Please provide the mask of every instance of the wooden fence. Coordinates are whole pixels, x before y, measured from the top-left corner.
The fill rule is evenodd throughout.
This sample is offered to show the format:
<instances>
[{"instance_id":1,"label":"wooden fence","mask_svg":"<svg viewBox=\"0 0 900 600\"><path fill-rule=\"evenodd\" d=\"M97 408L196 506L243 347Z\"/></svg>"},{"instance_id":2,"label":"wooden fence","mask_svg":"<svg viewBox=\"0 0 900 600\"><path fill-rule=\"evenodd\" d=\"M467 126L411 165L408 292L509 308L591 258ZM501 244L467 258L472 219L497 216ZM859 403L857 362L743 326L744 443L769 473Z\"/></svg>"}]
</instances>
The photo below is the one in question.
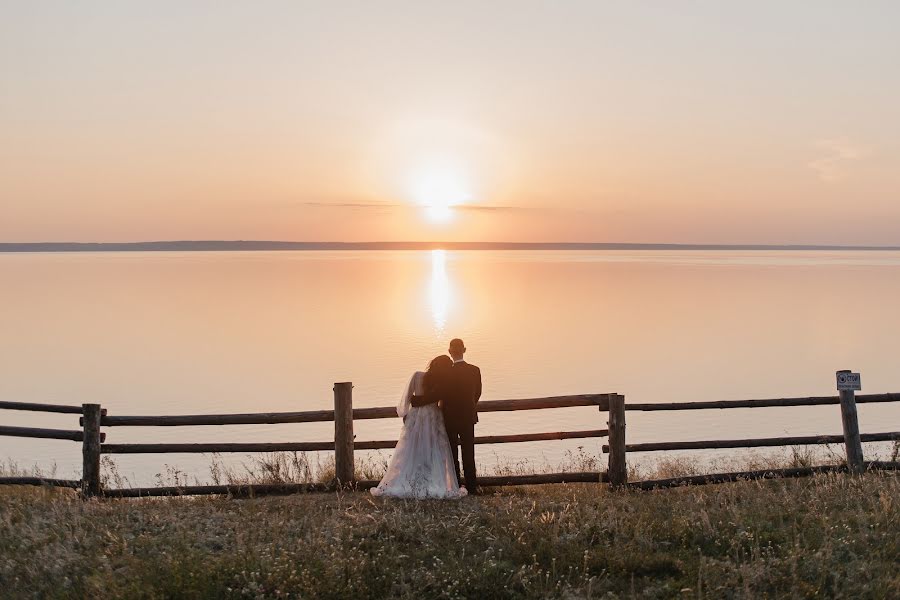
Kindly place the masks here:
<instances>
[{"instance_id":1,"label":"wooden fence","mask_svg":"<svg viewBox=\"0 0 900 600\"><path fill-rule=\"evenodd\" d=\"M84 496L128 497L199 494L249 495L332 490L339 486L366 489L377 485L378 481L356 481L354 475L354 450L391 449L398 440L356 441L353 429L355 420L396 418L395 407L353 408L351 382L334 384L334 409L296 412L159 416L111 416L97 404L84 404L80 407L0 401L0 409L81 414L79 431L0 426L0 435L82 441L83 472L81 481L23 477L0 478L0 484L52 485L80 489ZM539 398L485 401L478 403L479 413L591 406L608 413L607 428L576 431L480 436L475 439L476 445L608 437L608 443L601 447L608 455L608 471L479 477L479 486L526 485L571 482L608 482L613 488L628 487L647 488L779 476L796 476L831 470L848 470L856 474L868 467L897 468L897 463L867 463L863 461L862 442L900 440L900 432L859 434L856 413L856 403L900 402L900 394L853 395L842 391L841 396L648 404L627 404L621 394L593 394ZM335 482L328 484L279 484L246 486L224 485L112 489L101 489L100 458L102 454L272 452L277 451L333 451L335 455ZM838 435L627 444L625 412L631 411L690 410L829 405L840 404L844 433ZM715 474L659 481L628 482L626 458L628 452L800 445L844 443L847 454L847 465ZM304 423L334 421L334 441L263 443L106 443L102 427L141 426L165 427L176 426Z\"/></svg>"},{"instance_id":2,"label":"wooden fence","mask_svg":"<svg viewBox=\"0 0 900 600\"><path fill-rule=\"evenodd\" d=\"M355 420L397 418L396 407L353 408L352 383L335 383L334 388L334 409L297 412L156 416L128 416L110 415L97 404L85 404L81 407L7 402L0 402L0 409L6 409L81 414L80 430L57 430L20 427L0 427L0 435L62 439L82 442L83 474L81 481L55 480L32 477L0 478L0 484L52 485L79 488L86 497L95 496L128 497L182 494L226 494L239 495L329 490L340 486L364 489L377 485L378 481L356 481L354 477L354 450L391 449L398 440L356 441L353 429ZM328 484L278 484L245 486L223 485L116 489L101 489L99 465L101 454L277 452L275 451L333 451L335 458L335 482ZM155 427L301 423L334 421L335 432L333 441L317 441L262 443L105 443L106 435L100 428L150 426ZM506 400L485 401L478 404L479 413L573 407L594 406L605 412L610 405L624 405L624 397L614 394L587 394L582 395ZM608 480L604 471L479 477L479 485L496 486L573 482L600 482ZM607 429L481 436L475 438L475 444L493 444L607 437Z\"/></svg>"}]
</instances>

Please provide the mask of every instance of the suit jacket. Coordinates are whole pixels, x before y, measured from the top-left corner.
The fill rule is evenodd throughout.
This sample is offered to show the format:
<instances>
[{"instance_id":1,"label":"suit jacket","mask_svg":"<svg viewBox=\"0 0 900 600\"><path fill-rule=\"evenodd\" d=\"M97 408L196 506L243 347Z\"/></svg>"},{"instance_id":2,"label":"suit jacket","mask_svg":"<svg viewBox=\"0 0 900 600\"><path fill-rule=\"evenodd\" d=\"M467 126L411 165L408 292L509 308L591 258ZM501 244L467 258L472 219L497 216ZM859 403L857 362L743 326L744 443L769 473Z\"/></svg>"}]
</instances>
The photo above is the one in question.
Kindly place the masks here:
<instances>
[{"instance_id":1,"label":"suit jacket","mask_svg":"<svg viewBox=\"0 0 900 600\"><path fill-rule=\"evenodd\" d=\"M442 408L445 422L451 426L461 426L474 424L478 422L477 411L476 407L482 392L482 384L480 368L463 361L454 364L442 402Z\"/></svg>"}]
</instances>

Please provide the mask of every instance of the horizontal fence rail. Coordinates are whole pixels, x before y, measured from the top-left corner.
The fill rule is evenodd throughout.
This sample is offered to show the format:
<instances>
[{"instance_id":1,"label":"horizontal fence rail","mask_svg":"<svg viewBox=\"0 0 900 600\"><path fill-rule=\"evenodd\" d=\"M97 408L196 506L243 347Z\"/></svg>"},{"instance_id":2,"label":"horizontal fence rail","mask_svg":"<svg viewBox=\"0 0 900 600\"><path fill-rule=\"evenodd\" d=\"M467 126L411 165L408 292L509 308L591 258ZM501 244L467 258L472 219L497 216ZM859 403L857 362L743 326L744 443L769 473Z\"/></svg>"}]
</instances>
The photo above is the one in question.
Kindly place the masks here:
<instances>
[{"instance_id":1,"label":"horizontal fence rail","mask_svg":"<svg viewBox=\"0 0 900 600\"><path fill-rule=\"evenodd\" d=\"M106 416L101 419L101 426L182 426L297 423L334 421L334 410L317 410L319 411L224 414L157 416ZM499 400L478 402L477 409L479 413L505 411L531 410L551 408L563 408L583 406L598 406L603 411L608 405L609 397L615 394L588 394L582 395L521 399ZM397 408L392 406L388 407L358 408L352 410L353 420L397 418Z\"/></svg>"},{"instance_id":2,"label":"horizontal fence rail","mask_svg":"<svg viewBox=\"0 0 900 600\"><path fill-rule=\"evenodd\" d=\"M31 403L19 402L6 402L4 401L0 403L0 409L47 412L75 414L82 414L82 406L77 406L46 404Z\"/></svg>"},{"instance_id":3,"label":"horizontal fence rail","mask_svg":"<svg viewBox=\"0 0 900 600\"><path fill-rule=\"evenodd\" d=\"M663 479L632 482L628 484L628 488L647 490L694 485L731 482L745 480L752 480L799 477L828 473L847 473L849 469L847 465L827 465L823 466L797 467L711 474L687 476ZM875 470L894 471L900 469L900 463L890 462L867 461L865 465L868 470Z\"/></svg>"},{"instance_id":4,"label":"horizontal fence rail","mask_svg":"<svg viewBox=\"0 0 900 600\"><path fill-rule=\"evenodd\" d=\"M283 483L279 484L214 485L204 486L180 486L114 489L103 491L106 497L126 498L197 495L226 495L236 497L251 497L256 495L289 494L304 492L320 492L333 491L337 489L334 484L322 483ZM570 473L557 473L477 477L478 486L501 486L534 485L553 483L602 483L608 481L606 472L574 472ZM356 482L355 489L366 490L377 486L380 481L370 480Z\"/></svg>"},{"instance_id":5,"label":"horizontal fence rail","mask_svg":"<svg viewBox=\"0 0 900 600\"><path fill-rule=\"evenodd\" d=\"M43 477L25 476L23 477L0 477L0 485L18 485L62 487L78 489L81 485L81 480L69 480L45 478Z\"/></svg>"},{"instance_id":6,"label":"horizontal fence rail","mask_svg":"<svg viewBox=\"0 0 900 600\"><path fill-rule=\"evenodd\" d=\"M102 444L100 453L107 454L199 453L271 452L299 452L332 451L336 448L334 442L321 441L323 442L267 442L255 443L251 442L241 443L146 443ZM359 445L354 446L358 449Z\"/></svg>"},{"instance_id":7,"label":"horizontal fence rail","mask_svg":"<svg viewBox=\"0 0 900 600\"><path fill-rule=\"evenodd\" d=\"M104 426L183 426L304 423L311 422L326 422L334 420L334 410L318 410L316 411L155 416L103 416L100 423ZM839 396L821 396L815 397L660 403L625 403L625 411L656 411L807 406L839 404ZM487 401L479 402L477 408L479 413L584 406L598 406L600 410L607 410L610 394L589 394L585 395ZM397 416L396 407L354 408L353 420L392 418ZM857 403L900 402L900 393L856 395Z\"/></svg>"},{"instance_id":8,"label":"horizontal fence rail","mask_svg":"<svg viewBox=\"0 0 900 600\"><path fill-rule=\"evenodd\" d=\"M318 451L335 451L335 442L321 442L243 443L158 443L136 444L104 444L101 448L101 453L112 454L167 453L221 453L244 452L276 452L280 451L295 452ZM580 431L501 435L476 437L474 444L491 444L593 438L604 437L609 434L607 430ZM362 441L354 442L354 450L366 450L391 449L396 446L398 440L386 440L382 441Z\"/></svg>"},{"instance_id":9,"label":"horizontal fence rail","mask_svg":"<svg viewBox=\"0 0 900 600\"><path fill-rule=\"evenodd\" d=\"M840 444L845 442L844 435L824 435L822 436L811 436L722 440L664 442L629 444L625 446L627 452L646 452L672 450L715 449L804 445L829 444ZM861 442L875 442L900 440L900 432L888 432L884 433L860 434ZM603 452L609 452L609 445L603 445Z\"/></svg>"},{"instance_id":10,"label":"horizontal fence rail","mask_svg":"<svg viewBox=\"0 0 900 600\"><path fill-rule=\"evenodd\" d=\"M661 411L684 410L781 407L828 405L836 405L840 404L839 396L819 396L817 397L799 397L789 398L710 401L683 402L665 403L628 403L624 406L626 411ZM894 393L881 394L855 395L856 403L872 403L895 402L900 401L900 394Z\"/></svg>"},{"instance_id":11,"label":"horizontal fence rail","mask_svg":"<svg viewBox=\"0 0 900 600\"><path fill-rule=\"evenodd\" d=\"M182 426L225 425L260 424L276 424L322 422L334 420L334 410L319 410L314 411L263 413L187 415L161 416L107 416L101 418L101 426ZM396 416L396 408L393 415Z\"/></svg>"},{"instance_id":12,"label":"horizontal fence rail","mask_svg":"<svg viewBox=\"0 0 900 600\"><path fill-rule=\"evenodd\" d=\"M77 441L84 441L83 430L64 430L26 427L6 426L0 426L0 435L4 436L23 437L31 438L54 439Z\"/></svg>"},{"instance_id":13,"label":"horizontal fence rail","mask_svg":"<svg viewBox=\"0 0 900 600\"><path fill-rule=\"evenodd\" d=\"M302 493L334 491L336 486L322 483L281 483L283 484L209 485L175 486L163 486L139 488L106 489L102 492L105 497L118 498L164 497L179 496L217 495L224 495L239 498L246 498L261 495L284 495Z\"/></svg>"}]
</instances>

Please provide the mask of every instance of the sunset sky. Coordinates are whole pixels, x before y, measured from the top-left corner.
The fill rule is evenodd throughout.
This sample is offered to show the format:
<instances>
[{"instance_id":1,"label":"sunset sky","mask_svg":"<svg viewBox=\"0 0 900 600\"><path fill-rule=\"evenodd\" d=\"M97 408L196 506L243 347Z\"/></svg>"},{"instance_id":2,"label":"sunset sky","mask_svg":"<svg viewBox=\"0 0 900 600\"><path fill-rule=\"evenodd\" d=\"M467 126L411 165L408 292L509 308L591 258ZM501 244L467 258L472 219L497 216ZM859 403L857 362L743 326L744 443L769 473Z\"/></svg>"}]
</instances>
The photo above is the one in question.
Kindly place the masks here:
<instances>
[{"instance_id":1,"label":"sunset sky","mask_svg":"<svg viewBox=\"0 0 900 600\"><path fill-rule=\"evenodd\" d=\"M5 2L0 16L0 242L206 239L519 241L900 244L900 2L500 2L484 2L192 2Z\"/></svg>"}]
</instances>

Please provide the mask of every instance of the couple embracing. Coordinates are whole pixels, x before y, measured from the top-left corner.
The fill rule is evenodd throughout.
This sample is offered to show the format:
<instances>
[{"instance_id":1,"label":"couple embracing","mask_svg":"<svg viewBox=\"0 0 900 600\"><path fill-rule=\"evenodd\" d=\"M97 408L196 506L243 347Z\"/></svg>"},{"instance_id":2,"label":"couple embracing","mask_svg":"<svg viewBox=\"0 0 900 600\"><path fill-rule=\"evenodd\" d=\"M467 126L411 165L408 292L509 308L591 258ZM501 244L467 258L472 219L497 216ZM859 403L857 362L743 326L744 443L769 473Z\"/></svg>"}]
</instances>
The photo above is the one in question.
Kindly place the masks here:
<instances>
[{"instance_id":1,"label":"couple embracing","mask_svg":"<svg viewBox=\"0 0 900 600\"><path fill-rule=\"evenodd\" d=\"M478 422L476 405L481 395L482 386L480 369L464 360L465 346L460 338L450 341L449 356L441 355L432 360L426 372L415 372L398 404L398 413L404 424L387 471L379 485L371 490L372 495L408 498L458 498L471 493L477 493L474 451L474 425ZM466 485L460 486L461 478L459 456L461 450Z\"/></svg>"}]
</instances>

